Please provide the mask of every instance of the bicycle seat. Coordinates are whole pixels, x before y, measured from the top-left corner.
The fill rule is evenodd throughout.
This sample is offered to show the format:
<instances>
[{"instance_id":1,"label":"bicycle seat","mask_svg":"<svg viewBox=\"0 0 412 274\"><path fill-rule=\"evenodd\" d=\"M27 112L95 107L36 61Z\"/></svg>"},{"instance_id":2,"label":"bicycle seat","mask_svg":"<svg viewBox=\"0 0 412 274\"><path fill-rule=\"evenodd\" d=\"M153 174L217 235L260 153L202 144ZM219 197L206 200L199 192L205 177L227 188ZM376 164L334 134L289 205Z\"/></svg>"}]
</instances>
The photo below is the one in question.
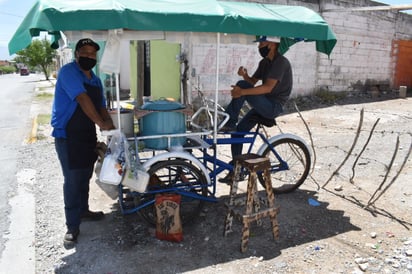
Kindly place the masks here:
<instances>
[{"instance_id":1,"label":"bicycle seat","mask_svg":"<svg viewBox=\"0 0 412 274\"><path fill-rule=\"evenodd\" d=\"M274 127L272 126L276 125L276 121L277 120L273 119L266 118L258 114L255 114L250 117L251 122L252 121L255 121L257 123L263 125L267 127Z\"/></svg>"}]
</instances>

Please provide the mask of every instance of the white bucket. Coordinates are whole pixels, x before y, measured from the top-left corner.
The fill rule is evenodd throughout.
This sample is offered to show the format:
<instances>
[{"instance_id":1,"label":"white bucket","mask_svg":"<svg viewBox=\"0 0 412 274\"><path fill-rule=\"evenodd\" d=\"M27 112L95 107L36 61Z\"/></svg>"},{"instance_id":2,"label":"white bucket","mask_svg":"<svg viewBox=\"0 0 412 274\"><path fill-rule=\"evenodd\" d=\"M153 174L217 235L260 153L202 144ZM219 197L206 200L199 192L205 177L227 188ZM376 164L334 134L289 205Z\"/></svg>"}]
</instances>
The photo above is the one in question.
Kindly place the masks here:
<instances>
[{"instance_id":1,"label":"white bucket","mask_svg":"<svg viewBox=\"0 0 412 274\"><path fill-rule=\"evenodd\" d=\"M400 86L399 93L399 97L402 98L406 98L407 88L407 86Z\"/></svg>"},{"instance_id":2,"label":"white bucket","mask_svg":"<svg viewBox=\"0 0 412 274\"><path fill-rule=\"evenodd\" d=\"M124 133L126 137L133 137L134 135L134 114L133 110L121 110L120 116L121 130ZM110 110L109 113L116 129L119 129L118 122L118 116L117 110Z\"/></svg>"}]
</instances>

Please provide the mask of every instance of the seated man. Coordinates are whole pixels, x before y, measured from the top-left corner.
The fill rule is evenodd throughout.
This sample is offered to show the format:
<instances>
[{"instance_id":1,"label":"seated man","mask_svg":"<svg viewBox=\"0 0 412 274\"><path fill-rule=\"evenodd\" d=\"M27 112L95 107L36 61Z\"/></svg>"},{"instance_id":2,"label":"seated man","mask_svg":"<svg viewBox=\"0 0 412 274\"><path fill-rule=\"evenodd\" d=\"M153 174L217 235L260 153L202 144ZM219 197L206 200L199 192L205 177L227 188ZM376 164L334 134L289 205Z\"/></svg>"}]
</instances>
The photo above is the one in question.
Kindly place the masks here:
<instances>
[{"instance_id":1,"label":"seated man","mask_svg":"<svg viewBox=\"0 0 412 274\"><path fill-rule=\"evenodd\" d=\"M279 115L283 110L283 106L288 99L292 89L293 79L291 66L287 58L278 53L279 41L277 38L272 38L265 36L258 36L254 42L259 42L258 46L259 52L262 58L255 73L250 77L246 69L241 66L238 71L238 75L242 76L243 80L238 81L231 91L232 99L226 110L230 117L227 123L220 131L228 131L249 132L256 124L256 119L249 118L257 115L267 119L273 119ZM248 112L242 120L236 125L240 111L246 99L252 109ZM233 144L231 148L232 157L242 154L242 144ZM225 177L218 180L221 182L227 183L232 182L233 172L231 172ZM260 80L262 81L261 85L254 86ZM240 137L238 133L231 136Z\"/></svg>"}]
</instances>

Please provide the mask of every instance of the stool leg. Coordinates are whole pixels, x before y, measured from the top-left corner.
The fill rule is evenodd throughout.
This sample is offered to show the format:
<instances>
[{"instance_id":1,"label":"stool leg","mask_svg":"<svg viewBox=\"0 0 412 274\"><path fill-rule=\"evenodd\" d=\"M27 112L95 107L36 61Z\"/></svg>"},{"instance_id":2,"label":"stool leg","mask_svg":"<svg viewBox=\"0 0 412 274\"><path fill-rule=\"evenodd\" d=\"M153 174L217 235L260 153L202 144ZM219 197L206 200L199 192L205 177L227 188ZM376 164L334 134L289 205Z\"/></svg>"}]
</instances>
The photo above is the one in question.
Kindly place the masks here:
<instances>
[{"instance_id":1,"label":"stool leg","mask_svg":"<svg viewBox=\"0 0 412 274\"><path fill-rule=\"evenodd\" d=\"M255 176L255 180L253 184L253 190L252 188L253 198L253 209L255 213L259 212L260 210L260 204L258 192L257 187L257 183L256 178ZM256 221L257 225L261 226L262 225L262 221L260 218Z\"/></svg>"},{"instance_id":2,"label":"stool leg","mask_svg":"<svg viewBox=\"0 0 412 274\"><path fill-rule=\"evenodd\" d=\"M256 172L251 172L249 176L248 184L247 188L247 192L246 211L246 215L250 215L252 213L253 209L254 202L255 198L254 195L256 183Z\"/></svg>"},{"instance_id":3,"label":"stool leg","mask_svg":"<svg viewBox=\"0 0 412 274\"><path fill-rule=\"evenodd\" d=\"M267 198L269 208L275 208L275 197L273 191L271 179L269 170L265 169L264 173ZM270 214L270 218L272 227L272 231L274 239L278 239L279 237L279 228L277 220L277 211L275 211Z\"/></svg>"},{"instance_id":4,"label":"stool leg","mask_svg":"<svg viewBox=\"0 0 412 274\"><path fill-rule=\"evenodd\" d=\"M227 213L225 221L224 236L225 238L229 233L233 232L232 228L233 218L233 213L230 209L228 213Z\"/></svg>"},{"instance_id":5,"label":"stool leg","mask_svg":"<svg viewBox=\"0 0 412 274\"><path fill-rule=\"evenodd\" d=\"M238 180L241 168L241 166L237 164L235 164L235 169L233 178L232 183L230 187L230 196L229 205L232 206L234 205L235 196L236 196L238 189Z\"/></svg>"},{"instance_id":6,"label":"stool leg","mask_svg":"<svg viewBox=\"0 0 412 274\"><path fill-rule=\"evenodd\" d=\"M254 193L256 182L256 172L250 172L247 189L246 211L244 217L242 218L243 224L242 232L241 247L241 252L245 252L247 249L247 245L249 240L250 230L250 224L248 219L246 218L252 213L253 209L254 199Z\"/></svg>"},{"instance_id":7,"label":"stool leg","mask_svg":"<svg viewBox=\"0 0 412 274\"><path fill-rule=\"evenodd\" d=\"M241 244L241 251L242 253L246 251L249 239L250 230L249 228L249 224L248 220L245 220L244 218L243 223L242 235Z\"/></svg>"},{"instance_id":8,"label":"stool leg","mask_svg":"<svg viewBox=\"0 0 412 274\"><path fill-rule=\"evenodd\" d=\"M235 169L233 178L232 183L230 186L229 204L229 208L234 205L235 197L237 193L238 189L238 175L240 172L241 167L237 164L235 164ZM234 215L233 210L229 209L225 221L224 236L226 236L231 232L233 232L232 227L233 219Z\"/></svg>"}]
</instances>

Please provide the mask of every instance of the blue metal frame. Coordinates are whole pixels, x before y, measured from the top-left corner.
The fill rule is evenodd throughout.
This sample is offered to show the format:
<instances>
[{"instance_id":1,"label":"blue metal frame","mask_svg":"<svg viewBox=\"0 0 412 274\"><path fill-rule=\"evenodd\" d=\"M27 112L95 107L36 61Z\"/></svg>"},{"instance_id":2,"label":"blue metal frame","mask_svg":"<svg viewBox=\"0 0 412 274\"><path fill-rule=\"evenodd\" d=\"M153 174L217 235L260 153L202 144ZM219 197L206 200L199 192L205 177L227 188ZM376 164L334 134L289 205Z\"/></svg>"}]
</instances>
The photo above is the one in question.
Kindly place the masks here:
<instances>
[{"instance_id":1,"label":"blue metal frame","mask_svg":"<svg viewBox=\"0 0 412 274\"><path fill-rule=\"evenodd\" d=\"M261 125L258 125L255 131L249 132L233 132L231 137L217 138L215 145L213 138L208 138L204 137L203 140L212 146L213 154L208 153L208 149L204 148L200 149L204 155L198 159L205 164L206 167L209 162L214 166L208 174L211 180L211 184L206 187L213 187L212 191L207 190L211 197L202 196L186 190L182 190L182 185L160 189L152 190L143 193L129 192L128 194L132 196L137 195L154 195L160 193L165 193L170 192L177 193L183 196L210 202L216 202L217 198L215 197L216 187L216 177L222 172L226 170L233 171L234 167L232 164L225 162L217 158L217 145L249 144L248 153L252 152L252 150L258 136L268 146L279 161L280 165L275 167L271 166L271 172L276 172L289 169L288 164L284 161L270 144L268 139L260 132ZM129 214L134 213L147 206L154 204L154 199L145 202L128 210L123 199L124 192L123 191L123 187L120 183L119 188L119 201L121 210L123 214ZM199 188L201 185L191 186L184 185L185 189ZM243 136L241 137L233 137L236 135Z\"/></svg>"}]
</instances>

